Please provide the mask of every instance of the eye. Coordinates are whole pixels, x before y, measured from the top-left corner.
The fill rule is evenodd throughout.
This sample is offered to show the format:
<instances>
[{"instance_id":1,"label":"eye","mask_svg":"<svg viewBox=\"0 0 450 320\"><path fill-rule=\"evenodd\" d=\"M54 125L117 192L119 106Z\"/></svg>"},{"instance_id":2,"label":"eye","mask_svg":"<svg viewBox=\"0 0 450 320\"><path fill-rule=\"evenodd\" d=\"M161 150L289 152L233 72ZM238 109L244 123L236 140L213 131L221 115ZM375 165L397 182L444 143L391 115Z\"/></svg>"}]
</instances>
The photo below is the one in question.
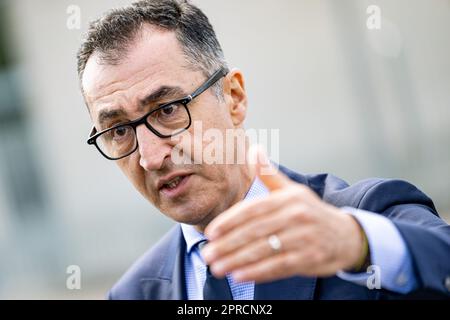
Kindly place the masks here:
<instances>
[{"instance_id":1,"label":"eye","mask_svg":"<svg viewBox=\"0 0 450 320\"><path fill-rule=\"evenodd\" d=\"M147 119L147 123L151 125L155 130L165 135L170 134L175 130L183 128L188 124L190 119L189 114L187 110L182 103L178 102L174 102L161 107L149 115Z\"/></svg>"},{"instance_id":2,"label":"eye","mask_svg":"<svg viewBox=\"0 0 450 320\"><path fill-rule=\"evenodd\" d=\"M177 111L178 106L174 104L172 104L167 106L162 109L161 110L161 114L164 116L169 116L173 114Z\"/></svg>"},{"instance_id":3,"label":"eye","mask_svg":"<svg viewBox=\"0 0 450 320\"><path fill-rule=\"evenodd\" d=\"M182 104L177 103L173 103L162 108L154 115L158 122L167 124L175 121L179 121L180 117L184 117L183 108Z\"/></svg>"},{"instance_id":4,"label":"eye","mask_svg":"<svg viewBox=\"0 0 450 320\"><path fill-rule=\"evenodd\" d=\"M131 132L131 127L125 126L121 127L118 127L112 130L112 138L115 140L120 140L128 136Z\"/></svg>"}]
</instances>

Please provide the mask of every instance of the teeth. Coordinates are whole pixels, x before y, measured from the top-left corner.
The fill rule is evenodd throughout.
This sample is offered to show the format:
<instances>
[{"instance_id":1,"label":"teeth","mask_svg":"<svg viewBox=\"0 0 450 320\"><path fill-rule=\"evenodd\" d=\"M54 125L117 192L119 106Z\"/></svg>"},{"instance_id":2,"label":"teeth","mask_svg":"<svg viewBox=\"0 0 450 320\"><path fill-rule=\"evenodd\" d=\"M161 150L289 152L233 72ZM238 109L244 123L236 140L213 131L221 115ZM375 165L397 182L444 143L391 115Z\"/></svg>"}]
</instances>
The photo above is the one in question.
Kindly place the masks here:
<instances>
[{"instance_id":1,"label":"teeth","mask_svg":"<svg viewBox=\"0 0 450 320\"><path fill-rule=\"evenodd\" d=\"M173 179L168 183L166 184L170 189L174 188L178 185L182 178L179 176Z\"/></svg>"}]
</instances>

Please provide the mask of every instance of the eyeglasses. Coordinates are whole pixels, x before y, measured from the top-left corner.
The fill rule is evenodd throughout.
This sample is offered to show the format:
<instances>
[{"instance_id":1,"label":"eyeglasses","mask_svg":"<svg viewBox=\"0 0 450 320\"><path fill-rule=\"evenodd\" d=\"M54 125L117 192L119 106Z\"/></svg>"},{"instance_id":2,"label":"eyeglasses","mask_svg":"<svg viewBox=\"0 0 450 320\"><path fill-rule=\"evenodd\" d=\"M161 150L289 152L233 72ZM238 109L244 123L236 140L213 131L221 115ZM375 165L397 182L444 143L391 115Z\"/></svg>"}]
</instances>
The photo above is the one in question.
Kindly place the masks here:
<instances>
[{"instance_id":1,"label":"eyeglasses","mask_svg":"<svg viewBox=\"0 0 450 320\"><path fill-rule=\"evenodd\" d=\"M93 127L87 141L88 145L95 145L99 152L106 158L110 160L119 160L133 153L138 147L138 141L136 131L138 125L145 124L147 128L157 136L161 138L169 138L178 134L188 129L191 124L191 116L187 104L209 88L229 72L225 68L221 68L216 72L191 94L185 97L171 102L165 103L152 110L140 118L129 122L117 125L99 132Z\"/></svg>"}]
</instances>

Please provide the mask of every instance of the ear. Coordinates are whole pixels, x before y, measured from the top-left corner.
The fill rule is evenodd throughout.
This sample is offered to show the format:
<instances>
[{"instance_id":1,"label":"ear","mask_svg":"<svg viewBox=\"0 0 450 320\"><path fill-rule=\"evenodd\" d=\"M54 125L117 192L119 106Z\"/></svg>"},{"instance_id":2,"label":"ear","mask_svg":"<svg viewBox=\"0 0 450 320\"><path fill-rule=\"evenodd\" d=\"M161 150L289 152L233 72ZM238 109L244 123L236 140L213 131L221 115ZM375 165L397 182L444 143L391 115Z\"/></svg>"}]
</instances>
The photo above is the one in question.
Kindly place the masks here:
<instances>
[{"instance_id":1,"label":"ear","mask_svg":"<svg viewBox=\"0 0 450 320\"><path fill-rule=\"evenodd\" d=\"M223 88L224 92L225 102L228 108L229 113L235 127L241 127L246 117L247 103L247 96L246 94L244 80L242 72L240 70L233 68L227 75L224 80L223 84Z\"/></svg>"}]
</instances>

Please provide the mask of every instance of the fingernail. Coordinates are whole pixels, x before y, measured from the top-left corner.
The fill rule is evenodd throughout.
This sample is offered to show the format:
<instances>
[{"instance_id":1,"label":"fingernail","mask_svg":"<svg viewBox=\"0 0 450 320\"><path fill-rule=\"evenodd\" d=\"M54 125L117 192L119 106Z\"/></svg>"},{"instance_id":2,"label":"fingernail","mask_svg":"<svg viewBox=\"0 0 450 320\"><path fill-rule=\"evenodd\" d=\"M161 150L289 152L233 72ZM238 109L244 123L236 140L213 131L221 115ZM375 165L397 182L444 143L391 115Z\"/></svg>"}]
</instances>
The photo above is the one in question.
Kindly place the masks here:
<instances>
[{"instance_id":1,"label":"fingernail","mask_svg":"<svg viewBox=\"0 0 450 320\"><path fill-rule=\"evenodd\" d=\"M206 235L208 239L209 240L211 241L216 239L219 235L219 233L218 229L214 228L216 229L212 229L208 230Z\"/></svg>"},{"instance_id":2,"label":"fingernail","mask_svg":"<svg viewBox=\"0 0 450 320\"><path fill-rule=\"evenodd\" d=\"M237 282L241 282L245 281L245 274L241 271L236 271L232 273L232 278Z\"/></svg>"},{"instance_id":3,"label":"fingernail","mask_svg":"<svg viewBox=\"0 0 450 320\"><path fill-rule=\"evenodd\" d=\"M205 234L207 237L209 241L215 240L216 236L216 233L214 232L207 232L209 233Z\"/></svg>"},{"instance_id":4,"label":"fingernail","mask_svg":"<svg viewBox=\"0 0 450 320\"><path fill-rule=\"evenodd\" d=\"M214 256L214 251L208 248L204 248L201 252L201 254L203 258L208 264L213 260Z\"/></svg>"},{"instance_id":5,"label":"fingernail","mask_svg":"<svg viewBox=\"0 0 450 320\"><path fill-rule=\"evenodd\" d=\"M210 266L211 270L215 275L220 276L224 274L225 272L224 273L225 264L221 262L216 262Z\"/></svg>"}]
</instances>

